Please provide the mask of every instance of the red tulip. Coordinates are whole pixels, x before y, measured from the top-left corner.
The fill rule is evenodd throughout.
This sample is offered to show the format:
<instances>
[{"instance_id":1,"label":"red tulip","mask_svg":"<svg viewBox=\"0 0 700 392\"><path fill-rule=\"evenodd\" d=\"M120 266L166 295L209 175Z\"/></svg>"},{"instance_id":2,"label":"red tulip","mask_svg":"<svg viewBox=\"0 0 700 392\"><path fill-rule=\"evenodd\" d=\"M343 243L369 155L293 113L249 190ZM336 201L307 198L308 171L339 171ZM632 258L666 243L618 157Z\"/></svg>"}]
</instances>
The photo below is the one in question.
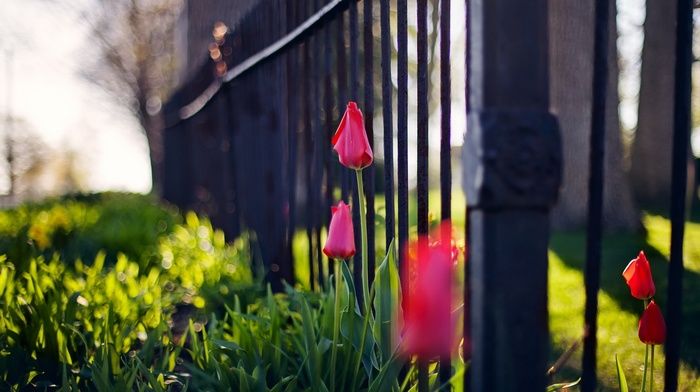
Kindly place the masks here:
<instances>
[{"instance_id":1,"label":"red tulip","mask_svg":"<svg viewBox=\"0 0 700 392\"><path fill-rule=\"evenodd\" d=\"M346 111L334 136L332 142L334 149L338 154L340 163L345 166L352 169L360 170L372 164L373 160L373 155L364 125L363 117L355 102L349 102Z\"/></svg>"},{"instance_id":2,"label":"red tulip","mask_svg":"<svg viewBox=\"0 0 700 392\"><path fill-rule=\"evenodd\" d=\"M343 260L351 258L356 253L352 220L350 212L350 207L341 200L337 207L331 206L332 215L327 238L323 251L329 258L338 260L343 259Z\"/></svg>"},{"instance_id":3,"label":"red tulip","mask_svg":"<svg viewBox=\"0 0 700 392\"><path fill-rule=\"evenodd\" d=\"M630 287L632 296L639 299L648 299L654 296L655 292L655 288L649 264L642 250L638 257L630 262L625 269L622 275L626 279L627 283Z\"/></svg>"},{"instance_id":4,"label":"red tulip","mask_svg":"<svg viewBox=\"0 0 700 392\"><path fill-rule=\"evenodd\" d=\"M666 338L666 327L663 316L660 309L653 300L652 300L643 313L639 322L639 328L638 335L641 342L652 345L660 345L664 343Z\"/></svg>"},{"instance_id":5,"label":"red tulip","mask_svg":"<svg viewBox=\"0 0 700 392\"><path fill-rule=\"evenodd\" d=\"M420 237L417 242L409 243L407 251L407 259L410 281L404 293L404 312L405 329L404 339L407 354L420 356L426 358L442 355L450 355L453 344L454 332L451 318L452 282L453 262L451 240L449 236L437 242L430 243L427 237ZM449 233L449 222L446 229L441 233Z\"/></svg>"}]
</instances>

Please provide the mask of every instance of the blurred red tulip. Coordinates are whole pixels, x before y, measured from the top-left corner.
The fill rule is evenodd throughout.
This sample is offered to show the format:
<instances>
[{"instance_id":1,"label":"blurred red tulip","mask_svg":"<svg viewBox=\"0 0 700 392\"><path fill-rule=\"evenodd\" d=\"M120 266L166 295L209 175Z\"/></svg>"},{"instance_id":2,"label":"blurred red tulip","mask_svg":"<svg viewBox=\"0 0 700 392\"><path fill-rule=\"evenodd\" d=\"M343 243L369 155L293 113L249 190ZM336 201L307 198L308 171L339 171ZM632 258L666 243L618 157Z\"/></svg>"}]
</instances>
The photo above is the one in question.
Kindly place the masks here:
<instances>
[{"instance_id":1,"label":"blurred red tulip","mask_svg":"<svg viewBox=\"0 0 700 392\"><path fill-rule=\"evenodd\" d=\"M660 309L653 300L652 300L643 313L639 322L639 328L638 335L641 342L652 345L660 345L664 343L666 338L666 327L662 313Z\"/></svg>"},{"instance_id":2,"label":"blurred red tulip","mask_svg":"<svg viewBox=\"0 0 700 392\"><path fill-rule=\"evenodd\" d=\"M444 222L441 226L441 236L439 241L431 243L426 236L421 237L415 242L408 244L406 256L410 280L404 293L405 309L404 319L405 323L404 336L407 354L420 356L424 358L451 354L454 336L451 315L453 257L449 222Z\"/></svg>"},{"instance_id":3,"label":"blurred red tulip","mask_svg":"<svg viewBox=\"0 0 700 392\"><path fill-rule=\"evenodd\" d=\"M348 102L346 111L332 140L334 146L334 150L338 153L340 163L345 166L352 169L360 170L372 164L373 160L373 153L370 146L365 128L362 114L355 102Z\"/></svg>"},{"instance_id":4,"label":"blurred red tulip","mask_svg":"<svg viewBox=\"0 0 700 392\"><path fill-rule=\"evenodd\" d=\"M354 256L356 252L354 240L354 236L352 220L350 211L350 207L341 200L338 206L331 207L332 212L332 216L328 232L328 236L322 252L330 258L340 260L348 259Z\"/></svg>"},{"instance_id":5,"label":"blurred red tulip","mask_svg":"<svg viewBox=\"0 0 700 392\"><path fill-rule=\"evenodd\" d=\"M655 286L653 281L649 263L644 254L641 250L638 257L630 262L625 269L622 275L626 279L627 283L630 287L632 296L639 299L648 299L654 296L655 292Z\"/></svg>"}]
</instances>

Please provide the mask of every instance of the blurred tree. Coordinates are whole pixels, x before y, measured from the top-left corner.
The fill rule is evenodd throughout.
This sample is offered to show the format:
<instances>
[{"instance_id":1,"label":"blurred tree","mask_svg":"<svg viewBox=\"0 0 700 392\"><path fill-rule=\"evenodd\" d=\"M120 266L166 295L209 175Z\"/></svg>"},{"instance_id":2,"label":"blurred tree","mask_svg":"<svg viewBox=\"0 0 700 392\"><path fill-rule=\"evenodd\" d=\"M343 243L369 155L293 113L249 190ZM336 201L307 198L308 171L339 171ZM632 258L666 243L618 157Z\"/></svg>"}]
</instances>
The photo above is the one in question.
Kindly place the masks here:
<instances>
[{"instance_id":1,"label":"blurred tree","mask_svg":"<svg viewBox=\"0 0 700 392\"><path fill-rule=\"evenodd\" d=\"M644 26L644 41L643 45L639 99L638 124L631 150L631 180L635 198L643 208L668 214L670 207L672 160L672 150L674 90L676 4L663 0L646 0L646 18ZM688 150L689 184L693 181L694 175L692 155ZM687 187L691 193L693 186Z\"/></svg>"},{"instance_id":2,"label":"blurred tree","mask_svg":"<svg viewBox=\"0 0 700 392\"><path fill-rule=\"evenodd\" d=\"M93 39L92 44L95 51L92 57L93 62L84 72L86 77L111 91L120 101L129 106L141 124L148 141L152 170L153 192L158 193L162 187L163 142L161 109L162 101L167 98L178 83L178 69L175 38L175 25L183 6L183 0L98 0L96 4L82 13L84 21L89 24Z\"/></svg>"},{"instance_id":3,"label":"blurred tree","mask_svg":"<svg viewBox=\"0 0 700 392\"><path fill-rule=\"evenodd\" d=\"M56 151L44 143L24 118L6 116L3 120L6 124L12 124L11 133L6 137L2 147L6 161L8 177L6 181L7 193L9 200L3 199L2 204L19 202L23 200L30 200L45 197L49 194L59 194L72 193L84 190L84 177L78 168L78 155L75 151L65 150Z\"/></svg>"},{"instance_id":4,"label":"blurred tree","mask_svg":"<svg viewBox=\"0 0 700 392\"><path fill-rule=\"evenodd\" d=\"M3 145L7 177L7 194L11 196L18 196L22 197L22 187L18 186L18 182L27 182L27 178L31 179L35 173L43 168L48 160L47 154L48 148L35 133L26 119L7 115L2 121L6 126L6 132Z\"/></svg>"},{"instance_id":5,"label":"blurred tree","mask_svg":"<svg viewBox=\"0 0 700 392\"><path fill-rule=\"evenodd\" d=\"M554 228L580 228L586 225L588 205L589 157L590 143L593 64L594 10L590 3L550 0L550 86L552 111L557 115L561 129L563 153L563 183L558 204L551 215ZM609 34L609 63L608 88L606 108L606 130L604 194L604 224L607 229L618 230L635 230L641 227L637 209L634 205L623 164L621 137L617 108L619 103L617 91L618 72L616 40L615 1L611 1L611 12Z\"/></svg>"}]
</instances>

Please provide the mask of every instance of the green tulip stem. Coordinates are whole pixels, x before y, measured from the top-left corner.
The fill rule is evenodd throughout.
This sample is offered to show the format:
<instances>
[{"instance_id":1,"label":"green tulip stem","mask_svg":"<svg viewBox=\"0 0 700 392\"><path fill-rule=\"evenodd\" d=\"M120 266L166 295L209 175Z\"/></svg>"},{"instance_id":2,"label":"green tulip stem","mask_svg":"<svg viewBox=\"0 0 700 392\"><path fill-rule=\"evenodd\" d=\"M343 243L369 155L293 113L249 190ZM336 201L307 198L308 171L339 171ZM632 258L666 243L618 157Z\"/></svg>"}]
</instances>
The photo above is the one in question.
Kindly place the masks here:
<instances>
[{"instance_id":1,"label":"green tulip stem","mask_svg":"<svg viewBox=\"0 0 700 392\"><path fill-rule=\"evenodd\" d=\"M645 357L644 366L643 377L642 381L641 392L645 392L646 381L648 365L649 365L648 358L649 360L649 345L645 345ZM644 310L648 305L649 301L650 300L647 299L643 300L644 304Z\"/></svg>"},{"instance_id":2,"label":"green tulip stem","mask_svg":"<svg viewBox=\"0 0 700 392\"><path fill-rule=\"evenodd\" d=\"M654 345L651 345L651 360L650 377L649 392L653 392L654 382Z\"/></svg>"},{"instance_id":3,"label":"green tulip stem","mask_svg":"<svg viewBox=\"0 0 700 392\"><path fill-rule=\"evenodd\" d=\"M641 392L645 392L646 381L647 375L648 362L649 352L649 345L645 345L646 349L645 354L645 358L643 376L641 390Z\"/></svg>"},{"instance_id":4,"label":"green tulip stem","mask_svg":"<svg viewBox=\"0 0 700 392\"><path fill-rule=\"evenodd\" d=\"M336 369L335 369L337 354L337 349L339 337L340 321L340 305L341 279L340 260L334 260L335 273L334 271L335 279L335 289L334 308L333 341L332 350L330 382L331 391L335 391L335 377Z\"/></svg>"},{"instance_id":5,"label":"green tulip stem","mask_svg":"<svg viewBox=\"0 0 700 392\"><path fill-rule=\"evenodd\" d=\"M365 197L362 174L362 170L356 170L357 186L358 191L357 198L359 206L360 223L361 231L361 239L362 243L361 247L362 279L363 299L365 311L365 317L370 317L369 288L368 259L367 230Z\"/></svg>"}]
</instances>

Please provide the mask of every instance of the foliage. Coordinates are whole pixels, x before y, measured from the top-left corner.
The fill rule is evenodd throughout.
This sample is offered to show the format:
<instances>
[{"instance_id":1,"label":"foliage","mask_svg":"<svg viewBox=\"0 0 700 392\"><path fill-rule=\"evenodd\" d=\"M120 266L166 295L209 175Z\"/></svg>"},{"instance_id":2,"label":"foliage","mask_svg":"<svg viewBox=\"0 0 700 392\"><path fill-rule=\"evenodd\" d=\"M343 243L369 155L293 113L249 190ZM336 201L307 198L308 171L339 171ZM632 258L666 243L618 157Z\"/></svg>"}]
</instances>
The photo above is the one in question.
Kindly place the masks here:
<instances>
[{"instance_id":1,"label":"foliage","mask_svg":"<svg viewBox=\"0 0 700 392\"><path fill-rule=\"evenodd\" d=\"M225 390L284 391L309 390L409 390L415 387L417 373L410 369L403 378L398 375L410 359L401 354L396 313L400 306L399 278L393 246L377 270L377 280L371 295L377 314L362 313L350 269L343 261L341 277L331 279L321 292L299 292L288 286L285 293L260 292L252 279L245 237L231 244L204 219L188 212L184 219L151 203L149 198L130 195L103 195L58 200L0 213L3 250L7 252L0 262L0 390ZM340 330L334 343L335 284L339 284ZM134 239L124 252L119 252L119 242L113 237ZM107 248L88 262L84 258L94 248ZM436 366L432 366L431 382L437 390ZM459 362L454 379L461 379L463 367ZM337 351L337 361L330 360L333 345ZM102 221L103 213L119 223Z\"/></svg>"},{"instance_id":2,"label":"foliage","mask_svg":"<svg viewBox=\"0 0 700 392\"><path fill-rule=\"evenodd\" d=\"M7 254L9 261L22 269L22 261L34 257L43 256L50 260L56 252L67 264L79 260L90 264L100 251L104 251L109 265L115 262L119 253L125 254L129 259L139 262L141 268L147 269L157 263L158 241L161 236L172 233L176 223L182 223L182 219L177 215L175 210L158 205L153 198L144 195L104 193L103 194L67 196L38 203L30 203L21 205L15 209L0 211L0 254Z\"/></svg>"},{"instance_id":3,"label":"foliage","mask_svg":"<svg viewBox=\"0 0 700 392\"><path fill-rule=\"evenodd\" d=\"M173 372L183 347L182 335L187 326L189 315L200 309L223 309L225 303L238 293L247 299L254 290L245 238L227 245L221 232L213 229L208 221L188 212L185 220L156 205L147 196L108 194L57 200L35 205L26 205L0 214L3 251L7 253L0 261L0 374L2 389L20 390L62 385L88 390L156 388L149 375L157 381ZM97 248L105 248L87 263L83 258Z\"/></svg>"}]
</instances>

